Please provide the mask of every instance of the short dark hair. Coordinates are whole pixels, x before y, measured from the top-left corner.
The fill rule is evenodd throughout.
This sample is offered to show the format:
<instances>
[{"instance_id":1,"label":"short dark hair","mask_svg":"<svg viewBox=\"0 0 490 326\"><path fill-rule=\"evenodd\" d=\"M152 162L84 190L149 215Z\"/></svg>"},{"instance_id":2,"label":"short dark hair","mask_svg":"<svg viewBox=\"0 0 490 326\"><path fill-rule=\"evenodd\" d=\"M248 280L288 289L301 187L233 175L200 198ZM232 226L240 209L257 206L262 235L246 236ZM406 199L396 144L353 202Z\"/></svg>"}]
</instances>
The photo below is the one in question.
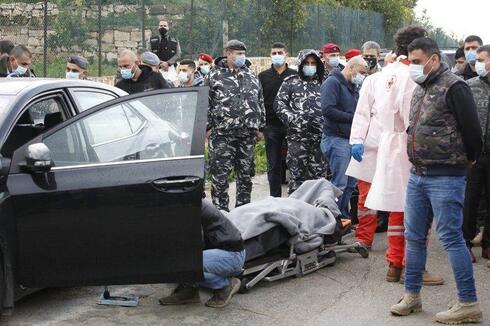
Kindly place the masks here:
<instances>
[{"instance_id":1,"label":"short dark hair","mask_svg":"<svg viewBox=\"0 0 490 326\"><path fill-rule=\"evenodd\" d=\"M408 56L408 47L410 43L414 40L418 38L427 37L428 34L426 29L422 27L414 25L411 25L406 27L399 29L394 36L395 50L395 54L398 56L403 55Z\"/></svg>"},{"instance_id":2,"label":"short dark hair","mask_svg":"<svg viewBox=\"0 0 490 326\"><path fill-rule=\"evenodd\" d=\"M477 49L477 53L486 52L490 55L490 44L486 44L488 45L484 45Z\"/></svg>"},{"instance_id":3,"label":"short dark hair","mask_svg":"<svg viewBox=\"0 0 490 326\"><path fill-rule=\"evenodd\" d=\"M0 40L0 51L1 53L5 53L9 54L14 47L14 43L12 41L8 40Z\"/></svg>"},{"instance_id":4,"label":"short dark hair","mask_svg":"<svg viewBox=\"0 0 490 326\"><path fill-rule=\"evenodd\" d=\"M32 58L32 54L30 50L26 47L23 45L17 45L10 51L9 55L16 58L20 58L21 56L25 54L26 55L30 58Z\"/></svg>"},{"instance_id":5,"label":"short dark hair","mask_svg":"<svg viewBox=\"0 0 490 326\"><path fill-rule=\"evenodd\" d=\"M479 45L483 45L483 41L482 40L479 36L475 35L471 35L467 37L466 37L464 41L464 43L466 43L475 42L475 41L479 43Z\"/></svg>"},{"instance_id":6,"label":"short dark hair","mask_svg":"<svg viewBox=\"0 0 490 326\"><path fill-rule=\"evenodd\" d=\"M408 48L408 52L411 52L417 50L421 50L427 55L431 56L435 54L440 58L441 58L441 53L439 48L437 42L430 38L426 37L421 37L423 38L418 38L414 40L409 44Z\"/></svg>"},{"instance_id":7,"label":"short dark hair","mask_svg":"<svg viewBox=\"0 0 490 326\"><path fill-rule=\"evenodd\" d=\"M285 50L287 49L285 44L281 42L274 42L271 47L272 48L284 49Z\"/></svg>"},{"instance_id":8,"label":"short dark hair","mask_svg":"<svg viewBox=\"0 0 490 326\"><path fill-rule=\"evenodd\" d=\"M460 47L456 50L454 59L456 60L460 58L465 57L464 51L464 47Z\"/></svg>"},{"instance_id":9,"label":"short dark hair","mask_svg":"<svg viewBox=\"0 0 490 326\"><path fill-rule=\"evenodd\" d=\"M184 59L186 60L181 60L179 64L180 65L187 65L189 66L195 70L196 69L196 65L194 61L189 59Z\"/></svg>"},{"instance_id":10,"label":"short dark hair","mask_svg":"<svg viewBox=\"0 0 490 326\"><path fill-rule=\"evenodd\" d=\"M139 56L146 52L150 52L149 51L147 48L141 47L143 48L139 48L136 52L136 55Z\"/></svg>"}]
</instances>

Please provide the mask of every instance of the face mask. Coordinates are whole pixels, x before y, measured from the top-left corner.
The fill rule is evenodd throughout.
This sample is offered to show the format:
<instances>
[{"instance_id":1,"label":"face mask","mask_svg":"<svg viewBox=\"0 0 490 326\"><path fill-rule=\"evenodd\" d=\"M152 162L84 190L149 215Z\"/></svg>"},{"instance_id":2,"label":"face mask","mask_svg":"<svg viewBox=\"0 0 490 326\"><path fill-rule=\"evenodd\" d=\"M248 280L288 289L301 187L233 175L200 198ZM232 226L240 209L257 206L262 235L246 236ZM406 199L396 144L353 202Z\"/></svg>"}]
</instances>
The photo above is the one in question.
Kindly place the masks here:
<instances>
[{"instance_id":1,"label":"face mask","mask_svg":"<svg viewBox=\"0 0 490 326\"><path fill-rule=\"evenodd\" d=\"M208 66L201 66L200 69L201 73L205 75L209 73L210 69L210 66L206 65Z\"/></svg>"},{"instance_id":2,"label":"face mask","mask_svg":"<svg viewBox=\"0 0 490 326\"><path fill-rule=\"evenodd\" d=\"M302 70L305 76L310 77L314 75L315 75L317 67L315 66L310 66L304 65L306 66L303 66Z\"/></svg>"},{"instance_id":3,"label":"face mask","mask_svg":"<svg viewBox=\"0 0 490 326\"><path fill-rule=\"evenodd\" d=\"M285 63L285 56L283 55L272 55L271 58L272 64L275 66L283 66Z\"/></svg>"},{"instance_id":4,"label":"face mask","mask_svg":"<svg viewBox=\"0 0 490 326\"><path fill-rule=\"evenodd\" d=\"M20 65L17 65L19 66L15 69L15 73L17 73L17 75L22 75L26 74L26 73L28 70L28 68L26 68Z\"/></svg>"},{"instance_id":5,"label":"face mask","mask_svg":"<svg viewBox=\"0 0 490 326\"><path fill-rule=\"evenodd\" d=\"M338 67L339 63L339 58L337 57L331 57L333 58L329 58L329 65L333 67Z\"/></svg>"},{"instance_id":6,"label":"face mask","mask_svg":"<svg viewBox=\"0 0 490 326\"><path fill-rule=\"evenodd\" d=\"M159 32L161 36L165 36L166 35L168 31L167 29L162 27L163 28L159 28Z\"/></svg>"},{"instance_id":7,"label":"face mask","mask_svg":"<svg viewBox=\"0 0 490 326\"><path fill-rule=\"evenodd\" d=\"M485 69L486 63L484 62L476 62L475 64L475 68L476 72L479 76L483 78L487 76L489 72L486 68Z\"/></svg>"},{"instance_id":8,"label":"face mask","mask_svg":"<svg viewBox=\"0 0 490 326\"><path fill-rule=\"evenodd\" d=\"M78 72L66 72L66 79L75 80L79 79L80 75L80 73Z\"/></svg>"},{"instance_id":9,"label":"face mask","mask_svg":"<svg viewBox=\"0 0 490 326\"><path fill-rule=\"evenodd\" d=\"M234 60L236 65L239 67L241 67L245 65L246 59L245 55L239 55L237 56L236 56Z\"/></svg>"},{"instance_id":10,"label":"face mask","mask_svg":"<svg viewBox=\"0 0 490 326\"><path fill-rule=\"evenodd\" d=\"M463 53L465 53L465 57L469 64L474 65L476 62L476 54L477 56L476 50L470 50Z\"/></svg>"},{"instance_id":11,"label":"face mask","mask_svg":"<svg viewBox=\"0 0 490 326\"><path fill-rule=\"evenodd\" d=\"M178 77L178 78L181 83L185 83L188 82L189 78L187 74L188 73L181 71L183 72L179 72Z\"/></svg>"},{"instance_id":12,"label":"face mask","mask_svg":"<svg viewBox=\"0 0 490 326\"><path fill-rule=\"evenodd\" d=\"M378 58L364 58L364 59L368 65L368 67L371 71L372 70L376 67L378 62L377 59Z\"/></svg>"},{"instance_id":13,"label":"face mask","mask_svg":"<svg viewBox=\"0 0 490 326\"><path fill-rule=\"evenodd\" d=\"M120 73L122 78L126 80L132 79L134 75L134 72L133 74L132 69L120 69Z\"/></svg>"},{"instance_id":14,"label":"face mask","mask_svg":"<svg viewBox=\"0 0 490 326\"><path fill-rule=\"evenodd\" d=\"M432 70L432 67L428 74L424 74L424 69L426 65L430 62L431 56L425 65L410 64L410 76L412 80L419 84L420 84L424 83L427 78Z\"/></svg>"},{"instance_id":15,"label":"face mask","mask_svg":"<svg viewBox=\"0 0 490 326\"><path fill-rule=\"evenodd\" d=\"M352 82L354 85L361 86L365 78L365 76L360 74L359 72L358 74L357 74L352 78Z\"/></svg>"}]
</instances>

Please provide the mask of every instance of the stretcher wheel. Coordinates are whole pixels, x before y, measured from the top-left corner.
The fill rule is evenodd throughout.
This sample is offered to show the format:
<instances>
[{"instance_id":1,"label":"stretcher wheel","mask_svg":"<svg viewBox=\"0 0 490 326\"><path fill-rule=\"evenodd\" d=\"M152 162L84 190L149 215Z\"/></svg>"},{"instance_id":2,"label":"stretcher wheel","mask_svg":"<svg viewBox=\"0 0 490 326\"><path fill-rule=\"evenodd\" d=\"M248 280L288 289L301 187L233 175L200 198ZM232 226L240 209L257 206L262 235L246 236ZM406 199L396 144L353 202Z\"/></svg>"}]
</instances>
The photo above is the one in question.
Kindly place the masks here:
<instances>
[{"instance_id":1,"label":"stretcher wheel","mask_svg":"<svg viewBox=\"0 0 490 326\"><path fill-rule=\"evenodd\" d=\"M325 258L327 259L330 258L335 258L332 263L331 263L325 266L330 267L332 267L336 265L336 258L337 256L335 251L330 251L326 256Z\"/></svg>"},{"instance_id":2,"label":"stretcher wheel","mask_svg":"<svg viewBox=\"0 0 490 326\"><path fill-rule=\"evenodd\" d=\"M251 280L246 277L244 277L240 280L241 282L239 292L239 293L244 294L249 292L249 289L247 289L246 284Z\"/></svg>"},{"instance_id":3,"label":"stretcher wheel","mask_svg":"<svg viewBox=\"0 0 490 326\"><path fill-rule=\"evenodd\" d=\"M356 251L360 254L362 258L368 258L369 256L369 252L367 248L362 245L356 246Z\"/></svg>"}]
</instances>

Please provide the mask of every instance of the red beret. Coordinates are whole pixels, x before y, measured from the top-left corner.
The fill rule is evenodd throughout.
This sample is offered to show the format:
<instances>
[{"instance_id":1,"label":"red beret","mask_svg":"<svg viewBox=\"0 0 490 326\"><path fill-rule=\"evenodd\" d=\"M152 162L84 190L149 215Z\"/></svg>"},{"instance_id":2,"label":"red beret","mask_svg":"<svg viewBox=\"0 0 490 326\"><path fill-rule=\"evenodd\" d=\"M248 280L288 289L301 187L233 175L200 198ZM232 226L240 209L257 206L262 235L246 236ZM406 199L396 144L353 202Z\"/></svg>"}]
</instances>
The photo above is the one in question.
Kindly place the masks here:
<instances>
[{"instance_id":1,"label":"red beret","mask_svg":"<svg viewBox=\"0 0 490 326\"><path fill-rule=\"evenodd\" d=\"M356 49L351 49L346 52L345 53L345 58L348 60L356 56L358 56L362 54L362 52L360 50Z\"/></svg>"},{"instance_id":2,"label":"red beret","mask_svg":"<svg viewBox=\"0 0 490 326\"><path fill-rule=\"evenodd\" d=\"M203 53L201 53L197 56L202 60L208 62L211 64L213 61L213 57L211 55Z\"/></svg>"},{"instance_id":3,"label":"red beret","mask_svg":"<svg viewBox=\"0 0 490 326\"><path fill-rule=\"evenodd\" d=\"M324 54L335 53L340 53L340 49L339 46L333 43L328 43L324 45L322 53L323 52Z\"/></svg>"}]
</instances>

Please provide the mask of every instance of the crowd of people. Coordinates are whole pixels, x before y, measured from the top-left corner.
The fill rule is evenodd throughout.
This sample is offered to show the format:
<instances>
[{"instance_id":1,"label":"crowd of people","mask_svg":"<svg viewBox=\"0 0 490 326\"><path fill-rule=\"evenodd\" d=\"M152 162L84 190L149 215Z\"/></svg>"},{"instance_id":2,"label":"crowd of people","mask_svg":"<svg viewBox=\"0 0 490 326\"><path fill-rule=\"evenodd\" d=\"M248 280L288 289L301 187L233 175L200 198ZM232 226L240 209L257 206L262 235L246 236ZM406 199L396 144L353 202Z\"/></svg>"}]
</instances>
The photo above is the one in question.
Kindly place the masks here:
<instances>
[{"instance_id":1,"label":"crowd of people","mask_svg":"<svg viewBox=\"0 0 490 326\"><path fill-rule=\"evenodd\" d=\"M299 52L294 69L288 65L287 45L279 42L272 44L270 52L271 67L257 75L251 69L246 44L233 39L224 45L224 55L216 58L202 52L195 60L181 60L180 42L169 34L169 22L160 21L158 35L150 39L149 49L120 51L117 59L118 71L115 86L131 93L175 87L209 86L209 98L207 132L212 203L220 210L229 211L229 176L234 170L237 187L235 207L250 203L256 141L265 138L270 196L281 197L283 143L287 144L286 163L290 173L288 194L294 192L304 181L326 177L343 192L337 203L343 218L349 219L352 193L358 188L356 240L371 248L380 212L389 212L386 281L405 283L405 293L400 301L390 308L393 315L403 316L422 310L420 294L422 285L439 285L444 283L443 277L428 272L426 267L428 235L432 225L448 254L456 282L459 300L448 311L436 314L436 320L447 324L482 320L482 314L477 299L472 263L477 260L471 249L473 241L483 225L482 258L490 259L490 219L487 211L482 224L478 219L480 203L484 192L487 205L490 183L490 159L487 152L490 148L490 48L477 36L469 36L455 54L454 63L442 54L437 44L422 27L410 26L398 30L394 37L395 48L382 61L379 43L369 41L344 53L345 63L339 45L327 42L321 50L305 49ZM34 77L31 52L25 47L0 40L0 77ZM236 291L237 285L229 268L224 270L213 265L207 270L221 271L205 281L220 293L209 306L225 306ZM66 64L66 79L86 79L89 67L88 60L73 54ZM162 298L161 304L196 302L196 290L182 285L170 298ZM227 248L223 252L237 252L233 260L243 265L243 245ZM234 236L234 242L239 240L233 227L221 221ZM224 256L218 252L212 252L213 259Z\"/></svg>"}]
</instances>

